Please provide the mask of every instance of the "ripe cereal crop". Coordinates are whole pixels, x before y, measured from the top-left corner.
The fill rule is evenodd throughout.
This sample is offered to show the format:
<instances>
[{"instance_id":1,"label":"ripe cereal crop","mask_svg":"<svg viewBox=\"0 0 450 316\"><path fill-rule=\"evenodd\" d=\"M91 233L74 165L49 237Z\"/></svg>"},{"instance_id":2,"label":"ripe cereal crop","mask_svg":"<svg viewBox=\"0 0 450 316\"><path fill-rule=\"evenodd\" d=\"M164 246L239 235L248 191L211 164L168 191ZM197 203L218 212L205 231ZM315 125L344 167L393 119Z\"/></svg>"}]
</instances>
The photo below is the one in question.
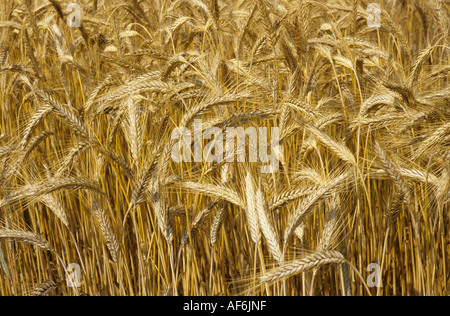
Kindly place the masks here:
<instances>
[{"instance_id":1,"label":"ripe cereal crop","mask_svg":"<svg viewBox=\"0 0 450 316\"><path fill-rule=\"evenodd\" d=\"M441 0L270 0L2 0L0 6L0 296L316 296L446 296L450 294L450 2Z\"/></svg>"}]
</instances>

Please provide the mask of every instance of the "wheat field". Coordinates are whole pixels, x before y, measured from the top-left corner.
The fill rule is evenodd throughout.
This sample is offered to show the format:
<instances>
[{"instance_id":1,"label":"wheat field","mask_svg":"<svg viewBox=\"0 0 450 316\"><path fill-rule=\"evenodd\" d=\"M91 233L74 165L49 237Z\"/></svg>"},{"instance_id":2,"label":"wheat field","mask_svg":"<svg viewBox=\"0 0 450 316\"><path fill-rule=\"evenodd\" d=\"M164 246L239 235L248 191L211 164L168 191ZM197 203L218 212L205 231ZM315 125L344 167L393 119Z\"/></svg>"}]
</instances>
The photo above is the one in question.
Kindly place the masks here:
<instances>
[{"instance_id":1,"label":"wheat field","mask_svg":"<svg viewBox=\"0 0 450 316\"><path fill-rule=\"evenodd\" d=\"M2 0L0 6L0 296L377 296L445 296L450 294L450 112L449 2L441 0L122 0ZM234 127L264 129L272 138L279 130L278 145L267 147L278 168L263 173L267 161L248 159L258 145L251 137L241 150L223 152L223 160L196 159L194 139L185 142L182 161L173 160L178 145L172 134L179 127L192 131L201 119L202 125L193 138L205 147L209 142L205 130L224 131ZM74 16L73 3L80 6L79 27ZM246 159L224 159L237 154ZM375 15L370 9L375 3L379 9Z\"/></svg>"}]
</instances>

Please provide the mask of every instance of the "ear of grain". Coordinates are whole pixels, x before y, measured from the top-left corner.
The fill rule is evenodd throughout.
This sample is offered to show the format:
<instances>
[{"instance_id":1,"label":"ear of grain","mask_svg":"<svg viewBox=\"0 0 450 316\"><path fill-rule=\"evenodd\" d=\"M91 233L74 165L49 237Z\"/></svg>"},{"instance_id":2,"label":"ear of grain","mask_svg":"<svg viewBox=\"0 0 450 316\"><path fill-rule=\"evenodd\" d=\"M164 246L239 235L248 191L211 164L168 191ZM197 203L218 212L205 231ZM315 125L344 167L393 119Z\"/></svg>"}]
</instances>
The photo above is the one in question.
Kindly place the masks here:
<instances>
[{"instance_id":1,"label":"ear of grain","mask_svg":"<svg viewBox=\"0 0 450 316\"><path fill-rule=\"evenodd\" d=\"M285 279L289 277L297 275L301 273L316 269L328 264L343 264L347 262L345 258L342 255L342 254L336 251L320 251L305 257L301 259L290 262L283 265L274 269L267 271L266 273L259 277L259 280L264 283L269 283Z\"/></svg>"},{"instance_id":2,"label":"ear of grain","mask_svg":"<svg viewBox=\"0 0 450 316\"><path fill-rule=\"evenodd\" d=\"M321 175L315 170L311 168L305 168L301 170L292 175L291 180L294 183L302 181L309 181L315 184L320 184L324 180L322 175Z\"/></svg>"},{"instance_id":3,"label":"ear of grain","mask_svg":"<svg viewBox=\"0 0 450 316\"><path fill-rule=\"evenodd\" d=\"M296 228L305 217L307 215L311 212L314 206L321 200L332 193L336 192L340 185L343 185L349 174L342 174L342 175L334 179L329 180L328 182L324 184L315 192L309 196L302 203L294 213L290 215L285 231L284 238L285 244Z\"/></svg>"},{"instance_id":4,"label":"ear of grain","mask_svg":"<svg viewBox=\"0 0 450 316\"><path fill-rule=\"evenodd\" d=\"M253 242L259 244L261 237L258 219L258 215L256 205L256 190L255 185L252 174L248 171L245 180L245 187L246 205L245 207L246 215L249 227L250 234Z\"/></svg>"},{"instance_id":5,"label":"ear of grain","mask_svg":"<svg viewBox=\"0 0 450 316\"><path fill-rule=\"evenodd\" d=\"M53 112L57 115L64 121L77 133L85 138L89 138L86 127L73 112L73 111L68 105L64 105L58 102L50 95L42 91L34 91L38 97L47 106L51 106Z\"/></svg>"},{"instance_id":6,"label":"ear of grain","mask_svg":"<svg viewBox=\"0 0 450 316\"><path fill-rule=\"evenodd\" d=\"M49 105L45 105L39 109L28 122L24 130L23 135L24 135L20 145L21 148L25 148L31 138L33 133L36 129L39 123L48 115L52 112L52 107Z\"/></svg>"},{"instance_id":7,"label":"ear of grain","mask_svg":"<svg viewBox=\"0 0 450 316\"><path fill-rule=\"evenodd\" d=\"M55 0L49 0L49 2L53 5L59 16L63 21L64 19L64 14L61 6L59 2Z\"/></svg>"},{"instance_id":8,"label":"ear of grain","mask_svg":"<svg viewBox=\"0 0 450 316\"><path fill-rule=\"evenodd\" d=\"M258 7L262 17L261 20L262 25L265 31L265 37L269 40L271 45L275 48L276 41L276 37L274 28L271 20L269 14L268 7L264 0L260 0L259 3Z\"/></svg>"},{"instance_id":9,"label":"ear of grain","mask_svg":"<svg viewBox=\"0 0 450 316\"><path fill-rule=\"evenodd\" d=\"M310 118L316 118L317 114L318 113L314 113L313 109L307 103L302 101L298 99L290 98L289 97L284 99L283 100L282 106L287 107L302 113L306 115Z\"/></svg>"},{"instance_id":10,"label":"ear of grain","mask_svg":"<svg viewBox=\"0 0 450 316\"><path fill-rule=\"evenodd\" d=\"M37 197L61 190L80 190L80 189L93 191L103 195L105 194L96 182L89 179L83 178L66 178L62 179L52 179L46 182L32 185L28 185L18 191L14 192L0 200L0 207L4 207L5 205L13 203L20 199L32 197Z\"/></svg>"},{"instance_id":11,"label":"ear of grain","mask_svg":"<svg viewBox=\"0 0 450 316\"><path fill-rule=\"evenodd\" d=\"M245 37L246 32L247 32L251 22L254 17L258 7L256 3L255 3L247 18L245 23L241 30L239 37L237 39L237 50L238 56L241 52L241 49L243 45L244 35Z\"/></svg>"},{"instance_id":12,"label":"ear of grain","mask_svg":"<svg viewBox=\"0 0 450 316\"><path fill-rule=\"evenodd\" d=\"M192 239L193 238L198 234L201 227L205 222L210 215L210 214L212 210L220 201L219 199L216 199L211 202L196 215L190 226L189 231L187 228L183 234L181 242L183 246L187 245L189 242L189 235Z\"/></svg>"},{"instance_id":13,"label":"ear of grain","mask_svg":"<svg viewBox=\"0 0 450 316\"><path fill-rule=\"evenodd\" d=\"M11 275L8 263L4 253L3 248L4 247L0 246L0 265L2 269L2 270L6 275L6 276L10 278L11 276Z\"/></svg>"},{"instance_id":14,"label":"ear of grain","mask_svg":"<svg viewBox=\"0 0 450 316\"><path fill-rule=\"evenodd\" d=\"M430 150L440 142L446 135L450 134L450 123L446 123L437 129L420 145L415 154L416 158L420 157Z\"/></svg>"},{"instance_id":15,"label":"ear of grain","mask_svg":"<svg viewBox=\"0 0 450 316\"><path fill-rule=\"evenodd\" d=\"M51 245L44 239L36 234L30 232L8 229L4 228L0 228L0 240L7 240L18 241L31 244L41 248L49 251L53 251Z\"/></svg>"},{"instance_id":16,"label":"ear of grain","mask_svg":"<svg viewBox=\"0 0 450 316\"><path fill-rule=\"evenodd\" d=\"M50 280L43 283L36 287L31 291L30 296L45 296L57 288L57 284L52 280Z\"/></svg>"},{"instance_id":17,"label":"ear of grain","mask_svg":"<svg viewBox=\"0 0 450 316\"><path fill-rule=\"evenodd\" d=\"M279 241L273 226L269 218L265 199L265 195L262 188L261 183L256 192L256 206L257 214L259 222L259 226L267 242L269 251L278 263L281 263L283 260L283 256L280 248Z\"/></svg>"},{"instance_id":18,"label":"ear of grain","mask_svg":"<svg viewBox=\"0 0 450 316\"><path fill-rule=\"evenodd\" d=\"M64 208L61 203L57 200L57 198L49 194L48 195L44 195L40 197L40 201L44 203L64 224L67 227L69 227L69 222Z\"/></svg>"},{"instance_id":19,"label":"ear of grain","mask_svg":"<svg viewBox=\"0 0 450 316\"><path fill-rule=\"evenodd\" d=\"M222 201L219 205L217 209L216 213L213 219L210 231L210 236L211 246L215 246L218 240L220 231L227 211L228 205L226 201ZM234 169L228 164L224 164L221 168L221 181L223 185L227 185L232 177L231 173Z\"/></svg>"},{"instance_id":20,"label":"ear of grain","mask_svg":"<svg viewBox=\"0 0 450 316\"><path fill-rule=\"evenodd\" d=\"M133 208L143 201L146 191L149 185L153 175L154 170L157 167L158 155L147 162L142 171L142 173L136 181L132 191L132 195L129 209Z\"/></svg>"},{"instance_id":21,"label":"ear of grain","mask_svg":"<svg viewBox=\"0 0 450 316\"><path fill-rule=\"evenodd\" d=\"M210 236L211 246L215 246L216 245L219 238L219 234L226 214L227 208L227 202L223 201L219 205L215 215L213 219L210 231Z\"/></svg>"},{"instance_id":22,"label":"ear of grain","mask_svg":"<svg viewBox=\"0 0 450 316\"><path fill-rule=\"evenodd\" d=\"M338 198L336 194L334 194L331 199L330 208L327 213L326 218L325 224L323 230L322 237L317 248L319 250L329 250L332 248L333 240L333 236L338 230L339 213Z\"/></svg>"},{"instance_id":23,"label":"ear of grain","mask_svg":"<svg viewBox=\"0 0 450 316\"><path fill-rule=\"evenodd\" d=\"M171 58L168 61L165 67L166 67L162 72L161 76L161 80L163 81L167 81L167 79L176 68L182 65L188 61L182 56L180 55L176 55Z\"/></svg>"},{"instance_id":24,"label":"ear of grain","mask_svg":"<svg viewBox=\"0 0 450 316\"><path fill-rule=\"evenodd\" d=\"M79 155L86 149L87 149L89 144L86 142L80 142L77 146L73 147L69 152L64 158L61 163L59 168L58 169L55 174L55 178L61 178L64 174L64 173L68 171L70 167L73 163L75 158Z\"/></svg>"},{"instance_id":25,"label":"ear of grain","mask_svg":"<svg viewBox=\"0 0 450 316\"><path fill-rule=\"evenodd\" d=\"M143 145L143 133L141 120L138 108L138 106L135 101L131 97L127 102L127 129L129 137L129 141L131 149L132 156L135 163L138 163L139 158L140 158Z\"/></svg>"},{"instance_id":26,"label":"ear of grain","mask_svg":"<svg viewBox=\"0 0 450 316\"><path fill-rule=\"evenodd\" d=\"M202 113L215 106L223 105L227 104L240 102L248 100L251 97L247 94L229 94L231 95L226 95L212 98L200 103L193 107L187 112L183 116L178 126L181 127L189 127L196 116ZM160 165L158 174L160 178L165 177L166 173L170 160L171 154L173 147L176 143L177 140L171 139L167 145L163 147L163 151L161 155L159 165Z\"/></svg>"},{"instance_id":27,"label":"ear of grain","mask_svg":"<svg viewBox=\"0 0 450 316\"><path fill-rule=\"evenodd\" d=\"M31 139L27 145L23 148L19 154L18 158L15 160L14 164L10 167L6 173L2 175L2 178L6 180L13 175L23 162L31 153L34 149L35 149L49 136L53 134L52 132L45 131L40 133L40 135L35 137Z\"/></svg>"},{"instance_id":28,"label":"ear of grain","mask_svg":"<svg viewBox=\"0 0 450 316\"><path fill-rule=\"evenodd\" d=\"M392 95L388 94L386 95L377 95L370 98L365 101L362 105L360 109L360 116L364 116L372 109L379 106L384 105L393 105L395 101L395 97Z\"/></svg>"},{"instance_id":29,"label":"ear of grain","mask_svg":"<svg viewBox=\"0 0 450 316\"><path fill-rule=\"evenodd\" d=\"M91 115L93 105L100 92L105 88L110 85L114 82L112 75L108 75L100 84L91 91L88 99L84 107L84 111L87 115Z\"/></svg>"},{"instance_id":30,"label":"ear of grain","mask_svg":"<svg viewBox=\"0 0 450 316\"><path fill-rule=\"evenodd\" d=\"M108 110L111 106L114 103L128 97L132 94L137 95L141 93L158 93L167 94L178 89L171 84L163 82L159 80L142 80L144 81L131 82L128 84L119 88L100 99L98 102L100 105L95 108L95 112L94 114L98 115ZM184 84L182 88L187 88Z\"/></svg>"},{"instance_id":31,"label":"ear of grain","mask_svg":"<svg viewBox=\"0 0 450 316\"><path fill-rule=\"evenodd\" d=\"M354 166L357 166L356 160L353 154L349 149L349 148L333 139L327 134L313 126L307 124L306 126L311 133L321 142L328 148L332 151L341 159L349 163Z\"/></svg>"},{"instance_id":32,"label":"ear of grain","mask_svg":"<svg viewBox=\"0 0 450 316\"><path fill-rule=\"evenodd\" d=\"M119 251L119 244L116 235L104 210L99 206L98 202L94 198L92 209L92 213L97 221L100 228L101 234L103 236L112 259L116 263L118 263Z\"/></svg>"},{"instance_id":33,"label":"ear of grain","mask_svg":"<svg viewBox=\"0 0 450 316\"><path fill-rule=\"evenodd\" d=\"M0 158L11 153L14 149L13 146L2 146L4 147L0 147Z\"/></svg>"},{"instance_id":34,"label":"ear of grain","mask_svg":"<svg viewBox=\"0 0 450 316\"><path fill-rule=\"evenodd\" d=\"M122 171L125 172L126 175L132 179L134 179L133 174L134 176L134 174L129 165L124 159L113 152L111 150L105 149L99 144L96 142L92 142L94 143L90 143L103 157L111 160L121 167ZM153 169L150 169L150 174ZM152 165L150 165L150 168L152 168Z\"/></svg>"},{"instance_id":35,"label":"ear of grain","mask_svg":"<svg viewBox=\"0 0 450 316\"><path fill-rule=\"evenodd\" d=\"M314 187L298 189L294 189L286 191L281 193L275 197L273 197L269 205L269 211L272 211L277 209L290 202L306 196L311 194L315 192L319 189L319 186L314 186Z\"/></svg>"},{"instance_id":36,"label":"ear of grain","mask_svg":"<svg viewBox=\"0 0 450 316\"><path fill-rule=\"evenodd\" d=\"M448 204L448 199L450 196L450 164L449 160L450 156L450 151L446 157L447 161L447 162L445 167L439 180L440 185L439 185L437 190L436 193L437 200L438 202L443 204L444 206L447 202Z\"/></svg>"},{"instance_id":37,"label":"ear of grain","mask_svg":"<svg viewBox=\"0 0 450 316\"><path fill-rule=\"evenodd\" d=\"M402 212L402 208L404 203L405 197L404 193L402 192L397 192L394 197L388 210L385 216L387 221L391 223L395 222L397 218Z\"/></svg>"},{"instance_id":38,"label":"ear of grain","mask_svg":"<svg viewBox=\"0 0 450 316\"><path fill-rule=\"evenodd\" d=\"M429 46L420 53L415 62L410 76L408 79L408 83L410 88L414 88L413 87L417 82L419 78L421 72L425 63L427 58L432 54L436 47L437 46Z\"/></svg>"},{"instance_id":39,"label":"ear of grain","mask_svg":"<svg viewBox=\"0 0 450 316\"><path fill-rule=\"evenodd\" d=\"M241 125L246 123L247 122L253 122L253 121L258 119L259 120L269 119L273 117L280 112L278 111L251 111L253 112L239 114L235 114L229 118L225 119L221 119L216 123L213 125L222 128L230 126L236 126L239 124Z\"/></svg>"},{"instance_id":40,"label":"ear of grain","mask_svg":"<svg viewBox=\"0 0 450 316\"><path fill-rule=\"evenodd\" d=\"M241 198L235 191L231 189L226 187L209 184L204 184L195 182L187 181L182 182L177 182L176 185L186 190L198 193L207 195L213 197L220 198L229 202L245 210L245 206Z\"/></svg>"},{"instance_id":41,"label":"ear of grain","mask_svg":"<svg viewBox=\"0 0 450 316\"><path fill-rule=\"evenodd\" d=\"M156 180L152 185L150 196L150 200L152 204L157 220L157 222L168 244L171 244L173 240L173 227L169 217L169 213L166 206L166 202L165 198L162 193L160 185Z\"/></svg>"},{"instance_id":42,"label":"ear of grain","mask_svg":"<svg viewBox=\"0 0 450 316\"><path fill-rule=\"evenodd\" d=\"M408 205L412 205L411 204L412 199L408 183L403 178L398 171L398 169L394 162L390 159L377 141L376 140L374 145L375 151L377 155L382 162L384 168L391 178L393 180L394 184L399 191L403 193L408 204Z\"/></svg>"}]
</instances>

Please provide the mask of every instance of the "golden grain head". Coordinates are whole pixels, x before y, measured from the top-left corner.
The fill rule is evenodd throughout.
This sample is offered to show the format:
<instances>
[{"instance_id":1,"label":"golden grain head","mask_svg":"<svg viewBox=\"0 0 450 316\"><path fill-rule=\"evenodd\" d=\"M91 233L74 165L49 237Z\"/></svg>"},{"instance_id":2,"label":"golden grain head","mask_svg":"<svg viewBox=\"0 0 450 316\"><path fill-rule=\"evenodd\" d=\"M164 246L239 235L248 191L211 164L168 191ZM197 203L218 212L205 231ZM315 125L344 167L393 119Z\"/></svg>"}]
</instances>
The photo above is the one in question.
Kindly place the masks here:
<instances>
[{"instance_id":1,"label":"golden grain head","mask_svg":"<svg viewBox=\"0 0 450 316\"><path fill-rule=\"evenodd\" d=\"M449 295L449 270L450 123L450 95L449 6L443 1L382 0L371 3L365 1L199 0L98 1L44 0L0 0L0 296L32 294L37 296L122 295L333 295ZM383 287L374 287L369 270L378 266ZM79 269L79 287L70 287L67 279Z\"/></svg>"}]
</instances>

